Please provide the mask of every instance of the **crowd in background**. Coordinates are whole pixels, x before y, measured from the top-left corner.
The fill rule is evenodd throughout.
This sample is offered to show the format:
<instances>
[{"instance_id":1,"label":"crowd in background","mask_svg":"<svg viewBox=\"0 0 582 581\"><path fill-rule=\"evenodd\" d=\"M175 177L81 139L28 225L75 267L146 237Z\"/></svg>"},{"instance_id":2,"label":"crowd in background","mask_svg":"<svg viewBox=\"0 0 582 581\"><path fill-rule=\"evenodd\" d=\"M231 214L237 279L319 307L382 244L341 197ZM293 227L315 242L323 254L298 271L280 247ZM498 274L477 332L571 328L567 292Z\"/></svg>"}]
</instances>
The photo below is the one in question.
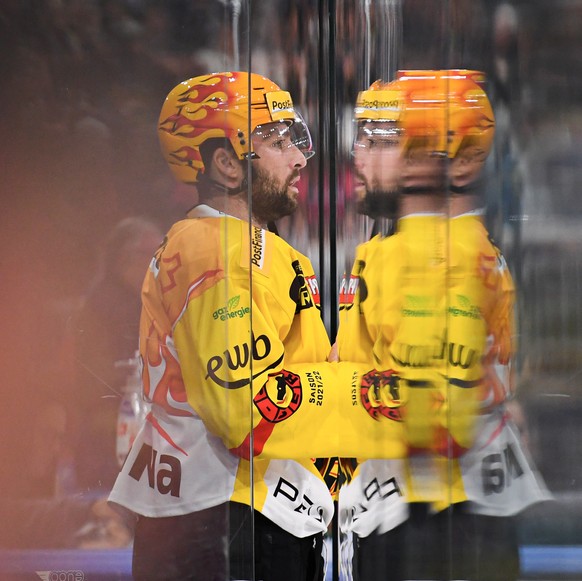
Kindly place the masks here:
<instances>
[{"instance_id":1,"label":"crowd in background","mask_svg":"<svg viewBox=\"0 0 582 581\"><path fill-rule=\"evenodd\" d=\"M163 231L195 202L196 191L175 183L157 147L156 124L162 100L170 88L183 79L223 67L223 55L234 51L227 23L237 3L224 0L3 0L0 6L0 155L2 172L0 228L2 279L2 327L0 436L11 452L2 462L1 481L18 474L26 458L26 437L47 402L66 402L71 392L62 373L63 344L66 340L67 320L82 306L86 293L97 281L99 251L116 225L131 215L147 218ZM535 124L543 123L539 113L557 105L566 112L582 93L577 67L579 48L573 40L582 16L582 7L573 6L560 21L552 20L551 3L530 2L518 33L515 15L510 15L494 40L487 2L460 2L454 23L440 23L442 28L455 27L453 51L486 68L495 84L496 98L519 116L520 139L526 144ZM289 4L281 1L269 3L268 12L254 16L265 24L251 41L258 46L292 46L295 34L299 45L315 33ZM404 41L410 48L405 66L432 66L422 61L423 49L436 39L415 32L434 24L433 11L422 9L426 0L406 0ZM302 95L306 86L300 75L313 74L314 67L293 55L294 69L285 71L293 94ZM356 91L357 64L349 59L350 47L346 45L338 72L339 80ZM53 493L52 477L41 473L34 493ZM268 36L281 34L286 22L293 27L286 43ZM65 437L59 424L59 442L48 453L60 454ZM339 16L339 32L353 23ZM498 62L491 58L494 44L503 58ZM482 14L482 27L474 27ZM538 43L544 30L549 33Z\"/></svg>"}]
</instances>

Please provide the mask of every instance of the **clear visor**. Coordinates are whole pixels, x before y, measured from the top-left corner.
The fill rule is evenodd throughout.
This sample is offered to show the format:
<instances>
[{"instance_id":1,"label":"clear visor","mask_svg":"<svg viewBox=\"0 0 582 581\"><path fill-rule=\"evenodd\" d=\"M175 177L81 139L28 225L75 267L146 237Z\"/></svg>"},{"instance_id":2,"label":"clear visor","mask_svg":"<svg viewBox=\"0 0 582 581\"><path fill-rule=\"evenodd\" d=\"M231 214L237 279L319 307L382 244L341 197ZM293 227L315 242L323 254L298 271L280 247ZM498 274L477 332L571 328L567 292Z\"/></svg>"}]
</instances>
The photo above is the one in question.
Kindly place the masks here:
<instances>
[{"instance_id":1,"label":"clear visor","mask_svg":"<svg viewBox=\"0 0 582 581\"><path fill-rule=\"evenodd\" d=\"M286 120L257 126L253 132L253 136L259 137L274 146L282 149L287 148L297 148L304 156L307 159L311 158L315 153L310 133L308 128L305 122L299 113L295 111L295 118L292 120ZM257 154L253 152L253 158L258 158Z\"/></svg>"},{"instance_id":2,"label":"clear visor","mask_svg":"<svg viewBox=\"0 0 582 581\"><path fill-rule=\"evenodd\" d=\"M399 128L395 122L389 121L384 122L372 121L358 122L357 130L353 145L352 154L361 151L379 152L391 148L399 146L402 142L403 130Z\"/></svg>"}]
</instances>

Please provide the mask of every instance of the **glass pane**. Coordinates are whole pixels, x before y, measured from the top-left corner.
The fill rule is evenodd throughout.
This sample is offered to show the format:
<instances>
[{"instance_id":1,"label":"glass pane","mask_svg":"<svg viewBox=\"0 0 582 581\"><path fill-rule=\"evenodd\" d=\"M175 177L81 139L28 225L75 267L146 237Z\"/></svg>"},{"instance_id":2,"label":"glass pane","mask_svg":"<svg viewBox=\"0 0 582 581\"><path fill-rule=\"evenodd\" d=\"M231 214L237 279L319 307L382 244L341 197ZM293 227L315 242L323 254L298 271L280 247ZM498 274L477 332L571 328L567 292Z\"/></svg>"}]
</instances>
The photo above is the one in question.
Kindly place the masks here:
<instances>
[{"instance_id":1,"label":"glass pane","mask_svg":"<svg viewBox=\"0 0 582 581\"><path fill-rule=\"evenodd\" d=\"M258 157L250 161L252 184L249 194L255 223L261 222L279 235L263 231L260 240L253 234L251 241L253 305L252 335L264 340L270 356L253 361L253 406L254 443L260 453L254 464L255 541L256 579L278 579L285 575L297 579L323 578L326 566L323 538L333 517L334 505L328 485L333 486L333 463L319 457L318 450L330 449L326 441L324 387L329 384L334 371L326 360L331 348L324 320L330 321L329 276L331 262L329 224L325 222L330 206L322 191L327 176L328 144L328 123L321 118L322 103L320 96L330 89L320 63L325 56L319 35L322 31L319 6L313 2L271 2L267 0L252 2L251 36L249 70L267 77L289 94L266 93L266 101L274 119L280 120L274 134L262 127L263 142L256 145ZM268 193L272 211L271 220L260 220L259 210L265 209L261 202ZM293 100L294 118L283 115ZM320 287L319 280L327 281L327 288ZM308 147L307 130L314 146Z\"/></svg>"},{"instance_id":2,"label":"glass pane","mask_svg":"<svg viewBox=\"0 0 582 581\"><path fill-rule=\"evenodd\" d=\"M570 94L560 90L557 108L539 87L552 86L545 59L551 60L545 22L575 22L578 4L433 2L365 2L350 20L355 29L362 21L363 38L352 46L386 47L386 26L373 26L397 13L399 20L392 38L397 69L473 69L486 73L471 96L479 108L478 90L484 90L496 116L496 138L487 160L478 149L488 148L485 126L458 142L459 102L452 79L444 92L449 96L439 134L448 136L447 176L448 191L441 214L447 223L446 279L429 281L425 290L419 287L416 300L446 281L446 374L450 381L444 401L450 407L445 427L453 436L463 415L462 400L454 392L460 385L460 369L470 368L476 352L484 378L475 444L460 456L450 444L443 457L449 459L439 479L452 508L417 502L411 495L410 482L403 478L408 519L400 527L396 491L383 497L377 483L398 479L397 469L387 470L388 463L362 463L347 489L345 511L340 498L340 522L353 536L353 571L345 561L346 578L362 572L367 579L396 569L402 564L404 578L532 578L539 574L557 575L554 561L561 551L546 552L536 543L565 542L569 535L554 534L566 511L575 508L575 445L566 433L549 428L549 408L558 422L568 422L565 412L576 399L567 387L575 376L574 357L577 328L577 288L574 259L577 236L566 228L576 220L564 216L557 198L576 181L569 138L572 120ZM369 306L376 292L380 302L396 301L390 284L402 271L403 257L388 262L390 239L386 238L383 255L369 243L359 251L352 276L343 287L343 311L359 308L367 324L359 327L387 342L402 379L408 381L424 368L430 369L422 355L432 340L427 335L429 314L404 352L409 358L398 357L398 339L405 317L422 311L419 301L401 308L402 321L386 319L388 308L383 305L374 314L361 305L363 295ZM366 139L387 145L399 136L370 123L356 140L354 177L368 186L358 167ZM366 90L370 81L385 74L380 65L364 49L353 68L364 78L359 90ZM340 356L357 351L363 340L353 324L345 337L339 324ZM430 483L435 459L428 461L415 453L404 463ZM367 223L356 229L357 218L347 212L344 242L355 229L358 243L371 238ZM472 319L482 319L488 338L475 326L472 342L464 346L453 338L468 331ZM483 166L472 199L463 181L471 165ZM551 131L552 139L531 139L554 124L539 121L558 117L563 131ZM557 441L567 461L556 463L542 451L556 448ZM396 236L404 240L413 218L398 222ZM549 175L569 182L556 196ZM413 211L426 213L436 211L416 198ZM409 423L416 405L410 398L404 412ZM435 240L419 229L427 251ZM504 260L487 240L487 232L504 255ZM441 357L438 347L428 351L436 361ZM558 284L560 300L548 299ZM342 248L347 256L354 251L350 241ZM545 482L549 484L555 501L549 500ZM428 117L414 129L427 128ZM378 363L380 348L376 342L374 354ZM475 267L465 261L474 254ZM404 137L409 126L403 116ZM547 232L556 223L556 235ZM533 381L538 373L545 382ZM460 320L469 320L464 331ZM347 58L339 50L338 61ZM383 165L384 180L389 166ZM395 70L388 68L390 81ZM467 283L472 275L476 286Z\"/></svg>"},{"instance_id":3,"label":"glass pane","mask_svg":"<svg viewBox=\"0 0 582 581\"><path fill-rule=\"evenodd\" d=\"M267 537L289 549L275 572L313 565L329 579L405 578L486 579L578 578L580 470L577 436L580 301L577 41L582 4L579 0L196 0L4 2L0 12L3 122L3 320L0 517L11 525L0 537L0 577L37 578L39 572L89 578L130 576L133 547L146 570L160 569L163 556L208 577L267 579ZM116 500L148 518L121 517L105 503L123 464ZM201 566L179 557L177 538L189 539L182 550L212 557ZM140 289L146 272L145 314L140 325ZM406 182L418 175L437 179L430 185ZM325 362L336 341L340 364ZM445 83L428 81L426 71L457 71L435 75ZM495 137L491 138L487 99L495 118ZM366 173L365 159L376 159L375 173ZM365 192L376 194L372 204L361 204ZM291 545L307 558L292 559ZM417 82L420 97L405 92Z\"/></svg>"},{"instance_id":4,"label":"glass pane","mask_svg":"<svg viewBox=\"0 0 582 581\"><path fill-rule=\"evenodd\" d=\"M228 528L244 531L231 546L234 563L252 563L252 522L248 508L227 510L239 462L227 449L236 430L251 430L249 405L237 422L217 421L193 392L215 380L237 355L230 346L248 347L250 342L232 340L231 313L241 320L244 337L250 335L250 305L229 288L230 266L222 261L222 271L205 255L200 239L221 250L229 241L228 219L215 217L205 234L190 227L195 215L188 212L200 200L194 182L198 158L172 140L191 136L196 115L185 102L200 96L173 93L164 106L164 99L179 82L218 70L239 69L243 60L247 69L248 10L218 2L87 2L7 3L0 9L2 33L2 100L8 120L2 131L3 150L10 151L3 182L3 223L6 269L14 274L3 279L3 317L7 330L3 344L2 426L1 521L10 525L0 539L2 578L131 578L132 544L135 538L136 567L152 571L181 567L203 571L206 578L226 578L229 569ZM215 407L234 414L238 401L222 388ZM117 478L118 485L112 499L133 511L120 516L105 503ZM252 483L247 482L240 499L252 507ZM144 315L140 331L141 288L145 273ZM250 385L249 370L240 364L240 380ZM188 539L193 544L181 548L177 537Z\"/></svg>"},{"instance_id":5,"label":"glass pane","mask_svg":"<svg viewBox=\"0 0 582 581\"><path fill-rule=\"evenodd\" d=\"M576 416L580 398L576 384L579 367L578 351L580 343L579 221L580 207L574 192L579 182L579 163L576 145L578 137L579 89L570 72L576 65L567 55L575 52L580 44L572 28L580 19L582 7L579 2L517 4L513 13L501 13L505 27L499 27L500 33L513 25L513 44L503 47L510 74L504 85L508 90L510 118L508 134L511 149L505 159L505 191L519 193L514 197L506 195L503 205L506 233L514 243L520 303L520 372L517 399L523 415L521 427L529 449L552 494L552 501L534 507L523 515L520 531L524 548L522 566L528 574L555 575L564 546L579 544L572 519L580 503L579 459ZM572 579L581 574L578 560L567 573Z\"/></svg>"}]
</instances>

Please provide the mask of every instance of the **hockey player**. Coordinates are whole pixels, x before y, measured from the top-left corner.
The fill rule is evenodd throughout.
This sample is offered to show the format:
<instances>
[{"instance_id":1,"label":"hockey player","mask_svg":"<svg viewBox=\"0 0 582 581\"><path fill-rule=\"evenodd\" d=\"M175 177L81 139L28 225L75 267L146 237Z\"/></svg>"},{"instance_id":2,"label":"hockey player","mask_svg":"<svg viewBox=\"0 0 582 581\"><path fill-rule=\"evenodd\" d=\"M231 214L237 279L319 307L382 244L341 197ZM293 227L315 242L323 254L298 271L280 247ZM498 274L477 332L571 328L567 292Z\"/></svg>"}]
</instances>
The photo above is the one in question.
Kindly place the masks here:
<instances>
[{"instance_id":1,"label":"hockey player","mask_svg":"<svg viewBox=\"0 0 582 581\"><path fill-rule=\"evenodd\" d=\"M514 451L519 445L499 422L485 421L503 429L504 436L496 439L493 427L479 433L479 444L468 453L451 438L442 438L442 421L450 422L448 433L454 435L457 413L462 424L468 418L456 391L477 389L481 400L491 391L501 394L492 361L507 368L511 358L512 285L503 258L489 240L476 208L475 188L493 137L493 113L484 92L476 82L480 74L467 71L400 71L398 80L389 84L376 83L359 97L356 113L359 128L355 149L355 167L360 179L364 208L399 220L395 237L378 236L358 249L350 287L358 292L344 295L338 343L340 359L377 359L386 350L395 374L408 384L406 399L413 425L405 428L411 451L407 462L371 460L360 465L352 482L340 495L340 517L345 528L355 533L355 577L359 579L445 578L504 579L515 578L517 551L515 537L509 545L506 522L476 518L464 514L468 506L478 511L478 504L465 501L487 498L488 510L503 515L507 502L476 491L481 485L481 465L506 437L510 437ZM521 507L541 498L541 491L523 455L519 452L520 492L528 492ZM448 288L445 306L438 312L434 292L423 290L423 286ZM427 380L435 370L449 379L445 390L434 389L439 381ZM462 378L457 371L474 367L476 374ZM423 387L420 399L410 382L420 382ZM443 275L431 274L440 262L446 266ZM479 561L477 549L492 551ZM380 156L390 157L392 164L378 163ZM360 339L357 348L348 338L357 334ZM447 178L451 183L453 194L447 197ZM437 515L428 519L422 513L436 511Z\"/></svg>"},{"instance_id":2,"label":"hockey player","mask_svg":"<svg viewBox=\"0 0 582 581\"><path fill-rule=\"evenodd\" d=\"M196 184L201 202L171 228L151 264L143 286L140 343L145 397L152 402L152 410L128 457L109 499L137 514L132 571L136 579L199 579L203 580L248 579L308 581L322 577L321 537L331 519L334 505L322 479L310 460L253 460L281 424L301 406L310 407L301 385L313 384L313 406L323 395L321 376L312 362L324 362L330 346L319 313L319 298L313 270L308 260L267 229L267 223L293 212L297 203L297 184L307 160L313 153L309 132L294 109L290 94L259 74L229 72L191 78L170 91L161 111L158 129L164 157L179 180ZM293 442L279 446L279 457L292 456ZM251 421L251 385L256 410Z\"/></svg>"},{"instance_id":3,"label":"hockey player","mask_svg":"<svg viewBox=\"0 0 582 581\"><path fill-rule=\"evenodd\" d=\"M297 203L297 183L313 149L307 128L295 110L290 94L259 74L227 72L188 79L170 92L162 108L158 128L163 153L178 180L196 184L201 202L171 228L152 260L143 284L140 348L144 394L152 409L135 441L109 498L136 516L133 569L135 579L246 579L308 581L322 576L321 555L322 535L331 520L334 505L326 485L310 458L340 456L384 457L402 453L402 443L390 437L394 421L376 422L358 394L362 366L326 363L330 345L319 312L319 294L312 266L306 258L266 228L268 223L293 212Z\"/></svg>"}]
</instances>

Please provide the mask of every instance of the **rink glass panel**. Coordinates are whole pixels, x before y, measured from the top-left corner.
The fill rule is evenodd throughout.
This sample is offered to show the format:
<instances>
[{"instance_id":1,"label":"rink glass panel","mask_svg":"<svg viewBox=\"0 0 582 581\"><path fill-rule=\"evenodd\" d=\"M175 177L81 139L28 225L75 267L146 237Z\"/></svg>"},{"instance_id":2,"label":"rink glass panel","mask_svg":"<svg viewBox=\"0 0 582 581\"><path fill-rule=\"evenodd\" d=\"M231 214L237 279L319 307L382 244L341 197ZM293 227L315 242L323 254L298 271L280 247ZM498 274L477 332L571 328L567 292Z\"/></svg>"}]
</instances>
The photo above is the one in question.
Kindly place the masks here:
<instances>
[{"instance_id":1,"label":"rink glass panel","mask_svg":"<svg viewBox=\"0 0 582 581\"><path fill-rule=\"evenodd\" d=\"M582 404L577 384L582 338L580 244L580 125L578 65L581 2L480 2L433 0L237 1L49 4L42 9L22 4L2 8L4 81L2 95L8 115L2 136L6 153L3 224L6 235L4 258L3 433L5 445L2 473L6 497L32 501L58 494L84 500L105 495L106 484L78 486L74 456L83 424L76 405L90 409L94 430L109 429L108 468L113 471L118 411L127 366L112 367L111 376L79 359L72 345L71 323L89 291L97 282L105 239L121 219L143 215L164 232L196 202L196 191L176 183L159 152L155 126L164 95L180 81L210 71L236 69L262 73L289 91L310 128L317 154L302 172L299 210L279 224L279 234L312 260L319 282L322 318L333 342L337 330L338 291L343 273L351 270L356 245L369 239L378 225L357 213L353 193L353 106L358 92L380 77L390 77L397 69L462 67L484 71L497 122L495 146L487 162L485 188L487 228L504 254L516 284L518 352L516 362L517 393L513 407L524 445L555 499L521 513L522 578L534 575L530 547L578 545L581 467L577 416ZM4 545L23 547L54 546L56 540L40 521L27 532L24 513L20 513L18 530ZM52 570L90 572L91 556L61 553L48 565L35 561L25 571ZM333 524L328 534L328 574L350 580L349 563L340 555L339 544L347 541ZM126 326L126 312L110 310L106 324L130 341L135 326ZM500 460L497 485L509 486L515 474ZM90 381L98 391L94 398L79 403L79 394ZM89 543L102 540L100 529L84 529L80 537ZM97 465L97 453L88 442L85 464ZM68 549L80 546L78 537L59 540ZM16 567L18 555L3 557L3 567ZM122 569L127 573L129 549L124 550ZM107 263L114 262L115 249L107 249ZM224 327L224 350L232 341ZM133 248L136 263L141 249Z\"/></svg>"}]
</instances>

